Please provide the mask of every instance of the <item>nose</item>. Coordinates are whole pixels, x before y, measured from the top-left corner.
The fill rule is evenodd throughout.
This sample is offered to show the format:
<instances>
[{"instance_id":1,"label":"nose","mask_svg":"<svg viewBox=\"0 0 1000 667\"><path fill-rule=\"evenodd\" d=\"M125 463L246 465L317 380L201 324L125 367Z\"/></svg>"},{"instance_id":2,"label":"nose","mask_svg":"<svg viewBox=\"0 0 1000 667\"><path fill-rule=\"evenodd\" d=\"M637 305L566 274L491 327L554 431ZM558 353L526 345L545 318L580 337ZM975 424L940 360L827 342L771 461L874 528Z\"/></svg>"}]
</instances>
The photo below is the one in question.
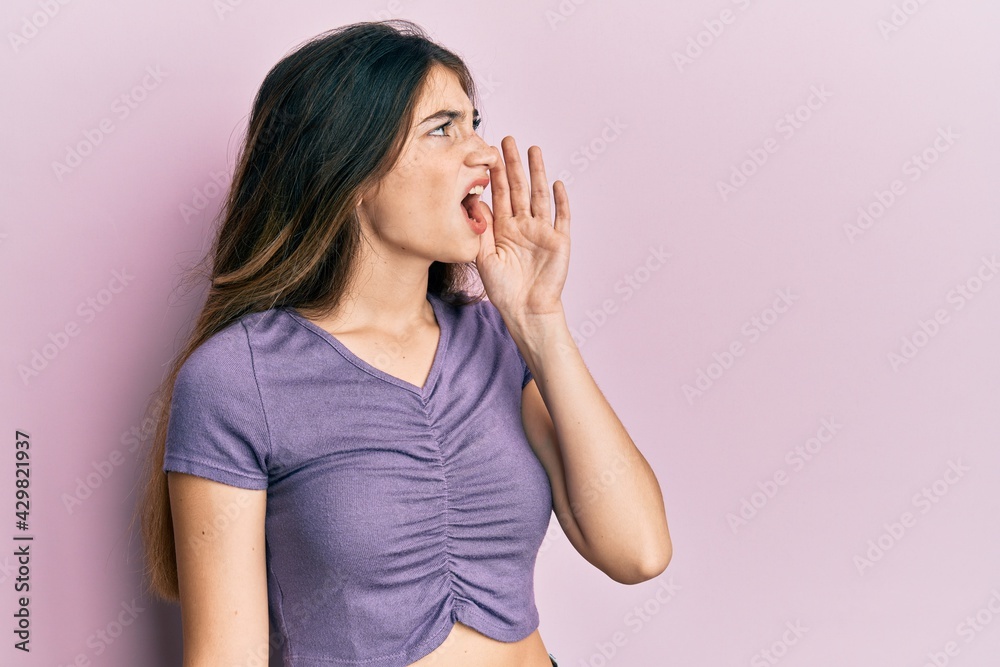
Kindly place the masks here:
<instances>
[{"instance_id":1,"label":"nose","mask_svg":"<svg viewBox=\"0 0 1000 667\"><path fill-rule=\"evenodd\" d=\"M484 166L488 169L492 169L497 165L500 158L500 152L489 144L479 135L475 134L472 139L473 143L467 156L467 164L473 167Z\"/></svg>"}]
</instances>

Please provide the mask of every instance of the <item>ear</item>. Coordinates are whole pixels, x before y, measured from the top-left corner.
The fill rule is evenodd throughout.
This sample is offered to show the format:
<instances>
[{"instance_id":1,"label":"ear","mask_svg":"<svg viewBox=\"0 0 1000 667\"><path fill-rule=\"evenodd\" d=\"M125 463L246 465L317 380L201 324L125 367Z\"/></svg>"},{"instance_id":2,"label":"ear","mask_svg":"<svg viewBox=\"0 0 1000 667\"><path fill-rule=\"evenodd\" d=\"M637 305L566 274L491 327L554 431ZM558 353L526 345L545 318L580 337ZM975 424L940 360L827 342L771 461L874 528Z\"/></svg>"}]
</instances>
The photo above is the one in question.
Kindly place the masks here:
<instances>
[{"instance_id":1,"label":"ear","mask_svg":"<svg viewBox=\"0 0 1000 667\"><path fill-rule=\"evenodd\" d=\"M363 186L359 189L358 200L357 198L356 206L361 206L366 200L369 201L373 200L378 194L380 183L376 182L377 183L370 183Z\"/></svg>"},{"instance_id":2,"label":"ear","mask_svg":"<svg viewBox=\"0 0 1000 667\"><path fill-rule=\"evenodd\" d=\"M371 189L366 189L356 196L356 202L354 208L354 213L356 218L363 227L368 224L369 219L370 207L374 199L374 194Z\"/></svg>"}]
</instances>

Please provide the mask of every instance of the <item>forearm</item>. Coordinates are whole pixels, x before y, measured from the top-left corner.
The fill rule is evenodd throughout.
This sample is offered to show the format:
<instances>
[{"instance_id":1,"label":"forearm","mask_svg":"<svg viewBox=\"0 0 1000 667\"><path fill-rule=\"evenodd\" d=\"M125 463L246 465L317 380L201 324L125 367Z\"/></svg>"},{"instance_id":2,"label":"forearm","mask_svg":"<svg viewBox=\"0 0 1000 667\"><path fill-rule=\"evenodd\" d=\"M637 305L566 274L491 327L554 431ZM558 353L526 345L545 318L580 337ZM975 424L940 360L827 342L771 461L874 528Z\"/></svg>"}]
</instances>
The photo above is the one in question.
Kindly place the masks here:
<instances>
[{"instance_id":1,"label":"forearm","mask_svg":"<svg viewBox=\"0 0 1000 667\"><path fill-rule=\"evenodd\" d=\"M508 327L534 377L537 386L552 419L563 464L567 492L573 517L591 553L601 562L620 571L648 572L662 569L670 559L671 547L661 490L654 473L594 381L569 331L564 314L553 315L508 323Z\"/></svg>"}]
</instances>

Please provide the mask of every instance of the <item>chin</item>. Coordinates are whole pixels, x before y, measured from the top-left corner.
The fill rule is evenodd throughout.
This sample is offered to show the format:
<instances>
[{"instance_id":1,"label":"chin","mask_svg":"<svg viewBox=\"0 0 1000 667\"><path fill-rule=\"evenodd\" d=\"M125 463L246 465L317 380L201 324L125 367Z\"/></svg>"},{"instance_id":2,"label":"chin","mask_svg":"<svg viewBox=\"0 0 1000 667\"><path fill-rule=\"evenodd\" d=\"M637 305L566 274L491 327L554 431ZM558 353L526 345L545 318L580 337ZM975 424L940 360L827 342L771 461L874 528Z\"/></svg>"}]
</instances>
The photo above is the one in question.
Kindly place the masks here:
<instances>
[{"instance_id":1,"label":"chin","mask_svg":"<svg viewBox=\"0 0 1000 667\"><path fill-rule=\"evenodd\" d=\"M465 248L461 249L454 253L455 259L449 261L452 263L474 262L478 254L480 245L479 245L478 237L469 243Z\"/></svg>"},{"instance_id":2,"label":"chin","mask_svg":"<svg viewBox=\"0 0 1000 667\"><path fill-rule=\"evenodd\" d=\"M478 254L480 245L479 239L470 232L468 238L457 240L453 238L443 240L432 250L434 260L443 263L450 263L455 264L459 263L474 262Z\"/></svg>"},{"instance_id":3,"label":"chin","mask_svg":"<svg viewBox=\"0 0 1000 667\"><path fill-rule=\"evenodd\" d=\"M464 220L459 232L455 235L451 237L451 243L447 243L451 251L447 254L457 257L451 263L467 262L471 262L475 260L479 252L481 242L480 239L481 235L475 233Z\"/></svg>"}]
</instances>

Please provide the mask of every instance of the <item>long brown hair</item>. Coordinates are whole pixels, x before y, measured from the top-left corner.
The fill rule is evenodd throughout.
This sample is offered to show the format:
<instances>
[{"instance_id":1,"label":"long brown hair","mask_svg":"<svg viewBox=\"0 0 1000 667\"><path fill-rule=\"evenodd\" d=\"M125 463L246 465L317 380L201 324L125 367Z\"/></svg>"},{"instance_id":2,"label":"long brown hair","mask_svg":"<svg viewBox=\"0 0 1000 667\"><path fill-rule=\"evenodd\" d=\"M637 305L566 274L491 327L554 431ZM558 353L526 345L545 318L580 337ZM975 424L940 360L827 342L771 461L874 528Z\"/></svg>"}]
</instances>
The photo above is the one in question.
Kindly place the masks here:
<instances>
[{"instance_id":1,"label":"long brown hair","mask_svg":"<svg viewBox=\"0 0 1000 667\"><path fill-rule=\"evenodd\" d=\"M255 98L230 189L220 212L221 224L211 249L194 271L211 259L207 296L191 332L150 401L155 432L145 460L141 498L132 519L139 518L147 578L151 591L164 600L179 601L175 546L166 472L162 470L173 386L181 366L198 346L243 315L285 305L317 313L333 313L349 284L363 239L355 210L360 197L396 165L410 129L416 102L431 67L437 62L455 73L474 106L477 96L472 76L460 57L430 40L420 27L406 20L350 24L321 34L301 44L269 70ZM475 285L475 263L431 263L428 275L428 291L457 306L482 301L484 292L470 293L464 288Z\"/></svg>"}]
</instances>

